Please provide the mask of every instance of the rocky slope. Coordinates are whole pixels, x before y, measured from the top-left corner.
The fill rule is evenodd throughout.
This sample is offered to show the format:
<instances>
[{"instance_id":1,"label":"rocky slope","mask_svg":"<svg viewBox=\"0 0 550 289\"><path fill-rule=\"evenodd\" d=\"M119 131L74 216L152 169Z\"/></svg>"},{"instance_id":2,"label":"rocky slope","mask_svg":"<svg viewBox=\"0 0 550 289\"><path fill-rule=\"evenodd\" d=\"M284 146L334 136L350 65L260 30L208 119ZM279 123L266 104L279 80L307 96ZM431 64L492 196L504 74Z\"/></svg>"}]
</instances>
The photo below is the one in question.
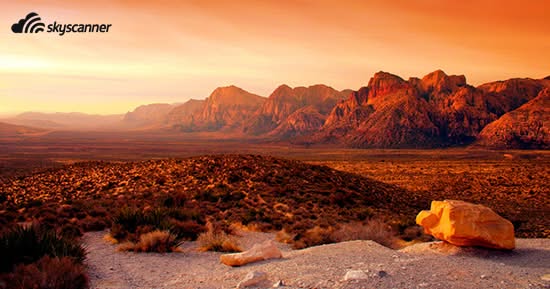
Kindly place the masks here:
<instances>
[{"instance_id":1,"label":"rocky slope","mask_svg":"<svg viewBox=\"0 0 550 289\"><path fill-rule=\"evenodd\" d=\"M481 131L480 136L479 144L490 147L499 148L545 149L550 149L550 88L546 88L539 93L537 97L531 100L517 109L507 113L494 122L489 124Z\"/></svg>"}]
</instances>

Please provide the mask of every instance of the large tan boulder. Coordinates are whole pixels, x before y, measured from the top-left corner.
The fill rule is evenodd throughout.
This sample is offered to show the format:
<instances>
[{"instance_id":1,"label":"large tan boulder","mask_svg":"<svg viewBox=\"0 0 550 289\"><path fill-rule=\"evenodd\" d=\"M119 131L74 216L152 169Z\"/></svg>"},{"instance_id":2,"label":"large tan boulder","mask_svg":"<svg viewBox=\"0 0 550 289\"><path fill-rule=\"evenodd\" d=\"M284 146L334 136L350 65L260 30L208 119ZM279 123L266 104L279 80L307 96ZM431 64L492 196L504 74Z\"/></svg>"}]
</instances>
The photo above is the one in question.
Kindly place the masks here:
<instances>
[{"instance_id":1,"label":"large tan boulder","mask_svg":"<svg viewBox=\"0 0 550 289\"><path fill-rule=\"evenodd\" d=\"M432 201L430 211L421 211L416 218L416 223L422 226L426 233L457 246L477 246L498 249L505 249L510 250L515 248L514 228L511 222L503 218L487 207L462 201L452 200L447 200L443 201Z\"/></svg>"},{"instance_id":2,"label":"large tan boulder","mask_svg":"<svg viewBox=\"0 0 550 289\"><path fill-rule=\"evenodd\" d=\"M263 243L254 245L251 249L240 253L226 254L220 256L220 261L224 264L230 266L241 266L250 263L269 259L278 258L282 258L282 253L272 241L269 240Z\"/></svg>"}]
</instances>

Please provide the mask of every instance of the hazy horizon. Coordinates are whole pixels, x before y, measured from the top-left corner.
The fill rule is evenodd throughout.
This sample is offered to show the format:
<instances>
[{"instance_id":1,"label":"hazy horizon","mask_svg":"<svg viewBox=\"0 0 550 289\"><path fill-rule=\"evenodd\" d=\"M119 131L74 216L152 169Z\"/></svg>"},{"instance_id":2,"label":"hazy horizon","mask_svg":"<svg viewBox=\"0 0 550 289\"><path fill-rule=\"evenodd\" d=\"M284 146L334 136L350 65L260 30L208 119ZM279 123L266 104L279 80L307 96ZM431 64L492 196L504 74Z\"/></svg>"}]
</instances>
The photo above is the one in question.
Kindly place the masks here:
<instances>
[{"instance_id":1,"label":"hazy horizon","mask_svg":"<svg viewBox=\"0 0 550 289\"><path fill-rule=\"evenodd\" d=\"M421 0L413 2L401 1L312 1L306 0L227 3L223 1L96 1L87 3L67 1L38 1L11 2L2 9L2 26L0 54L0 115L21 113L27 111L54 112L80 112L92 114L122 114L144 104L184 102L191 98L204 99L217 87L235 85L255 94L267 96L279 85L304 86L322 83L339 90L359 88L366 85L376 71L386 71L405 78L420 77L440 68L448 74L464 74L471 85L517 77L542 78L548 76L550 40L547 36L550 26L546 13L550 7L548 1L464 1L457 5L450 1ZM30 12L37 12L45 23L112 23L109 33L58 35L54 33L13 34L9 27Z\"/></svg>"}]
</instances>

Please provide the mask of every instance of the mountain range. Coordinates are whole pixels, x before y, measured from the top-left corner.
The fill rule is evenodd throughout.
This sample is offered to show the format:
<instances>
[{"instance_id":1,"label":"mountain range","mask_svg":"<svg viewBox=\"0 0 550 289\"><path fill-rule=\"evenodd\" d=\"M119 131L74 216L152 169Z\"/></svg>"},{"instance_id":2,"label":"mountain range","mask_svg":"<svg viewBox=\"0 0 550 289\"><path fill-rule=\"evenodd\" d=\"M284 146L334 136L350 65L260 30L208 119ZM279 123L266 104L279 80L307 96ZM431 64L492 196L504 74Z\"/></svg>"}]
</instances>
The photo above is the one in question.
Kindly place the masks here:
<instances>
[{"instance_id":1,"label":"mountain range","mask_svg":"<svg viewBox=\"0 0 550 289\"><path fill-rule=\"evenodd\" d=\"M26 113L3 122L53 129L67 128L67 118L77 117L80 122L70 121L72 129L77 125L82 128L136 130L167 130L173 132L218 132L245 137L262 138L311 144L326 143L359 148L425 148L474 145L496 148L550 149L550 76L543 79L518 78L487 83L476 87L469 85L464 75L447 75L440 69L420 78L411 77L407 80L386 72L378 72L370 80L367 86L354 90L350 89L339 91L322 84L305 87L278 86L269 97L263 97L234 86L216 88L205 100L192 99L182 104L153 104L141 106L125 115L103 116L93 116L78 114L46 114Z\"/></svg>"}]
</instances>

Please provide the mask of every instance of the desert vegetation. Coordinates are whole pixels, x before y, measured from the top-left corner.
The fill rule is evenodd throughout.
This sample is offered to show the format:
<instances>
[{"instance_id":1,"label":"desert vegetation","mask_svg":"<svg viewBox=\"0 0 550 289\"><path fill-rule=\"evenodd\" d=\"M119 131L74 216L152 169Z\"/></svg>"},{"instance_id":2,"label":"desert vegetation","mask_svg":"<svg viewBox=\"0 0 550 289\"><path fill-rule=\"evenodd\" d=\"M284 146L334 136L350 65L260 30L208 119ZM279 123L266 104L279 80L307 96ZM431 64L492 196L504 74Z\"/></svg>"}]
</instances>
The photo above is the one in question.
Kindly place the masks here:
<instances>
[{"instance_id":1,"label":"desert vegetation","mask_svg":"<svg viewBox=\"0 0 550 289\"><path fill-rule=\"evenodd\" d=\"M167 231L176 236L177 240L194 239L204 230L205 218L209 217L223 228L227 228L234 223L252 225L261 230L285 230L295 235L295 243L309 230L317 226L325 228L349 221L363 221L377 215L385 216L396 229L403 229L414 223L413 215L430 201L420 197L408 195L405 190L353 174L336 171L325 166L311 165L300 162L262 156L244 155L224 155L179 159L124 163L89 162L76 164L60 169L54 169L2 183L1 188L5 200L2 204L2 222L6 224L34 220L60 232L78 236L82 231L99 230L110 227L112 236L120 242L138 242L141 235L157 230ZM401 206L399 210L393 210L397 206Z\"/></svg>"},{"instance_id":2,"label":"desert vegetation","mask_svg":"<svg viewBox=\"0 0 550 289\"><path fill-rule=\"evenodd\" d=\"M0 237L0 253L2 257L0 261L0 288L19 288L23 289L40 288L53 288L57 289L72 288L87 288L88 278L83 263L86 257L86 251L78 241L72 238L58 234L50 229L41 228L37 223L25 226L17 225L3 231Z\"/></svg>"}]
</instances>

